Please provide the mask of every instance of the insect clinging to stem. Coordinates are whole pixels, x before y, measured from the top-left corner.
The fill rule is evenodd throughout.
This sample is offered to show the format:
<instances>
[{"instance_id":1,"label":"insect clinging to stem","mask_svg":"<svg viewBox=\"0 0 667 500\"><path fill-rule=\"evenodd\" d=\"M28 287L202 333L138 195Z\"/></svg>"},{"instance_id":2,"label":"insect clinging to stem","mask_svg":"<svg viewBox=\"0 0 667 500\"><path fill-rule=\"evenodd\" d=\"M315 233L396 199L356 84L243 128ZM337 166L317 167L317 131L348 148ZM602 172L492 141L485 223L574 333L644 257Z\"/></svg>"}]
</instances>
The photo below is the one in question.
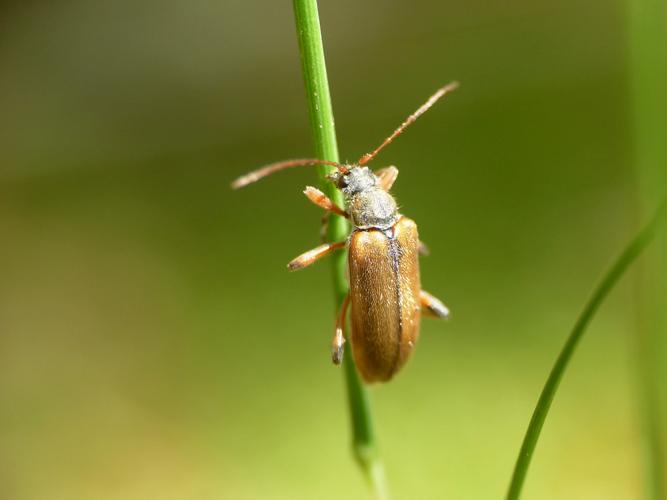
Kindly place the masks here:
<instances>
[{"instance_id":1,"label":"insect clinging to stem","mask_svg":"<svg viewBox=\"0 0 667 500\"><path fill-rule=\"evenodd\" d=\"M271 164L242 176L232 183L234 190L243 187L281 170L298 166L327 165L337 168L327 177L344 195L345 207L340 207L316 187L307 186L304 193L310 201L327 211L348 218L354 227L347 240L325 243L296 257L287 265L290 270L302 269L338 249L348 248L348 269L350 290L338 313L332 347L332 360L336 365L342 362L345 339L344 331L347 308L351 308L351 339L354 359L361 375L367 383L387 381L395 375L408 359L418 338L421 313L438 318L447 318L449 309L435 297L421 289L418 256L422 247L415 222L399 213L396 202L389 192L398 174L398 169L392 165L373 172L366 166L377 154L442 97L459 86L457 82L452 82L437 91L372 152L365 154L354 164L344 164L318 159L294 159Z\"/></svg>"}]
</instances>

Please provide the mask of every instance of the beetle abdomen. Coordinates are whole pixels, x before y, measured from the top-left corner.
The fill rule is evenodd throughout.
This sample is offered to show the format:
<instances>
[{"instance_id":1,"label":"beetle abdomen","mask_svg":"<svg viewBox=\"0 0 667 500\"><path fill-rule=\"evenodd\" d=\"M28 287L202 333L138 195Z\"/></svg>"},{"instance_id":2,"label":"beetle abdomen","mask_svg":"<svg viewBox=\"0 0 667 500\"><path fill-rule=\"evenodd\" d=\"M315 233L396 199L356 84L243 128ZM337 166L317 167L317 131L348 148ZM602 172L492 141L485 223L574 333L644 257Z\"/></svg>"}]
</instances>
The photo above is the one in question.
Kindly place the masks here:
<instances>
[{"instance_id":1,"label":"beetle abdomen","mask_svg":"<svg viewBox=\"0 0 667 500\"><path fill-rule=\"evenodd\" d=\"M410 219L402 216L393 227L385 231L375 229L354 231L350 237L349 260L351 310L351 334L353 354L359 370L366 382L383 381L389 380L406 362L418 337L420 318L420 284L418 254L419 241L416 224Z\"/></svg>"}]
</instances>

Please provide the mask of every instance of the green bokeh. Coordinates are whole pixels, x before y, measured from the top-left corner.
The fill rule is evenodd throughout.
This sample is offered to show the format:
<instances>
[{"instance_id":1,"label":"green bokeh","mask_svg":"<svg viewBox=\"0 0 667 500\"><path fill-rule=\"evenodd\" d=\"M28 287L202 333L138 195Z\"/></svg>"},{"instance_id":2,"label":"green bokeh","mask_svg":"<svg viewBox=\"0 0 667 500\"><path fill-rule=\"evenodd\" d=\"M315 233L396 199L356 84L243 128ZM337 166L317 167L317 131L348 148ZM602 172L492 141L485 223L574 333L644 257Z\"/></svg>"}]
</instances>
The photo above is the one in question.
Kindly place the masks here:
<instances>
[{"instance_id":1,"label":"green bokeh","mask_svg":"<svg viewBox=\"0 0 667 500\"><path fill-rule=\"evenodd\" d=\"M350 457L348 425L341 370L330 365L328 349L334 323L327 265L288 275L284 265L299 252L318 244L320 214L299 192L316 178L308 169L284 173L236 193L227 188L233 177L269 161L312 154L291 9L287 2L134 1L6 2L0 53L0 497L16 500L367 498L367 490ZM416 355L394 382L372 389L381 448L395 499L498 499L504 494L528 419L553 359L594 284L638 226L636 176L631 156L623 6L615 2L450 3L347 0L320 5L341 156L350 161L371 149L436 88L455 78L463 84L376 159L374 167L395 164L401 172L394 190L403 212L416 220L432 254L422 262L423 287L445 300L454 315L449 323L425 321ZM632 272L596 318L557 396L525 488L526 498L637 499L641 487L632 335L637 331Z\"/></svg>"}]
</instances>

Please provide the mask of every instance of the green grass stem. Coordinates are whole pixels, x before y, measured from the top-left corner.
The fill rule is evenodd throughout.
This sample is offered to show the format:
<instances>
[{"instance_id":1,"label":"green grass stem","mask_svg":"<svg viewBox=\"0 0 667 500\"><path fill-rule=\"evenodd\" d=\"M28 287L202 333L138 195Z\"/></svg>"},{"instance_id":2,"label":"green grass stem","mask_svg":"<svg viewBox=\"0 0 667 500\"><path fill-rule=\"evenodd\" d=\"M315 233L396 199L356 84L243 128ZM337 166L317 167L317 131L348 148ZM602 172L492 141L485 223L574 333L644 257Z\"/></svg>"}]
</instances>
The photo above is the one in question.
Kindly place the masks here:
<instances>
[{"instance_id":1,"label":"green grass stem","mask_svg":"<svg viewBox=\"0 0 667 500\"><path fill-rule=\"evenodd\" d=\"M627 0L629 76L633 141L633 164L636 165L641 213L645 214L667 195L667 4L664 0ZM665 425L667 418L667 393L664 382L667 377L667 237L659 237L642 263L637 292L639 334L633 339L635 344L639 415L642 433L643 497L647 500L664 500L667 496Z\"/></svg>"},{"instance_id":2,"label":"green grass stem","mask_svg":"<svg viewBox=\"0 0 667 500\"><path fill-rule=\"evenodd\" d=\"M605 275L593 293L577 320L553 367L541 393L524 438L516 463L507 496L507 500L517 500L520 496L521 491L538 439L556 392L571 358L588 325L608 294L613 288L620 278L653 238L657 226L665 217L667 205L663 204L645 228L630 242Z\"/></svg>"},{"instance_id":3,"label":"green grass stem","mask_svg":"<svg viewBox=\"0 0 667 500\"><path fill-rule=\"evenodd\" d=\"M317 158L337 162L339 158L332 107L328 83L317 4L317 0L294 0L293 4L310 120ZM348 342L343 365L347 390L352 429L352 443L354 455L371 484L378 499L387 499L388 495L384 470L378 450L371 412L369 397L366 387L362 384L350 353L350 347ZM345 274L346 264L346 252L338 252L333 255L333 284L337 310L348 292L348 285ZM331 241L342 241L348 236L349 228L346 219L331 213L329 220L327 238ZM339 206L343 206L342 193L325 177L334 167L319 166L320 189Z\"/></svg>"}]
</instances>

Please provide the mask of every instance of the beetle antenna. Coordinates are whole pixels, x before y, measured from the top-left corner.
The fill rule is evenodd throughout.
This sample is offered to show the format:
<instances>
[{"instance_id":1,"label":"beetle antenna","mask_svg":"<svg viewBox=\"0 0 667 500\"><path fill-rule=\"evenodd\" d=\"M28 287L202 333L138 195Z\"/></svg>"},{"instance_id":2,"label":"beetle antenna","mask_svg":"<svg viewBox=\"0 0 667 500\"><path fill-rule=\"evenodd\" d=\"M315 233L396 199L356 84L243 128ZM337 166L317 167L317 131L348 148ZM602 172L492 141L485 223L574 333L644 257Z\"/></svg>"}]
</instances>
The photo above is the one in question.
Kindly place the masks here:
<instances>
[{"instance_id":1,"label":"beetle antenna","mask_svg":"<svg viewBox=\"0 0 667 500\"><path fill-rule=\"evenodd\" d=\"M293 159L270 164L242 176L233 181L231 185L232 189L238 189L255 182L269 175L284 169L301 166L314 165L327 165L336 167L340 173L347 174L350 170L345 166L336 162L317 159Z\"/></svg>"},{"instance_id":2,"label":"beetle antenna","mask_svg":"<svg viewBox=\"0 0 667 500\"><path fill-rule=\"evenodd\" d=\"M441 88L435 93L420 107L412 114L388 137L373 151L362 156L357 163L362 166L371 161L383 148L389 144L409 126L414 122L440 99L446 94L454 90L460 85L455 81Z\"/></svg>"}]
</instances>

